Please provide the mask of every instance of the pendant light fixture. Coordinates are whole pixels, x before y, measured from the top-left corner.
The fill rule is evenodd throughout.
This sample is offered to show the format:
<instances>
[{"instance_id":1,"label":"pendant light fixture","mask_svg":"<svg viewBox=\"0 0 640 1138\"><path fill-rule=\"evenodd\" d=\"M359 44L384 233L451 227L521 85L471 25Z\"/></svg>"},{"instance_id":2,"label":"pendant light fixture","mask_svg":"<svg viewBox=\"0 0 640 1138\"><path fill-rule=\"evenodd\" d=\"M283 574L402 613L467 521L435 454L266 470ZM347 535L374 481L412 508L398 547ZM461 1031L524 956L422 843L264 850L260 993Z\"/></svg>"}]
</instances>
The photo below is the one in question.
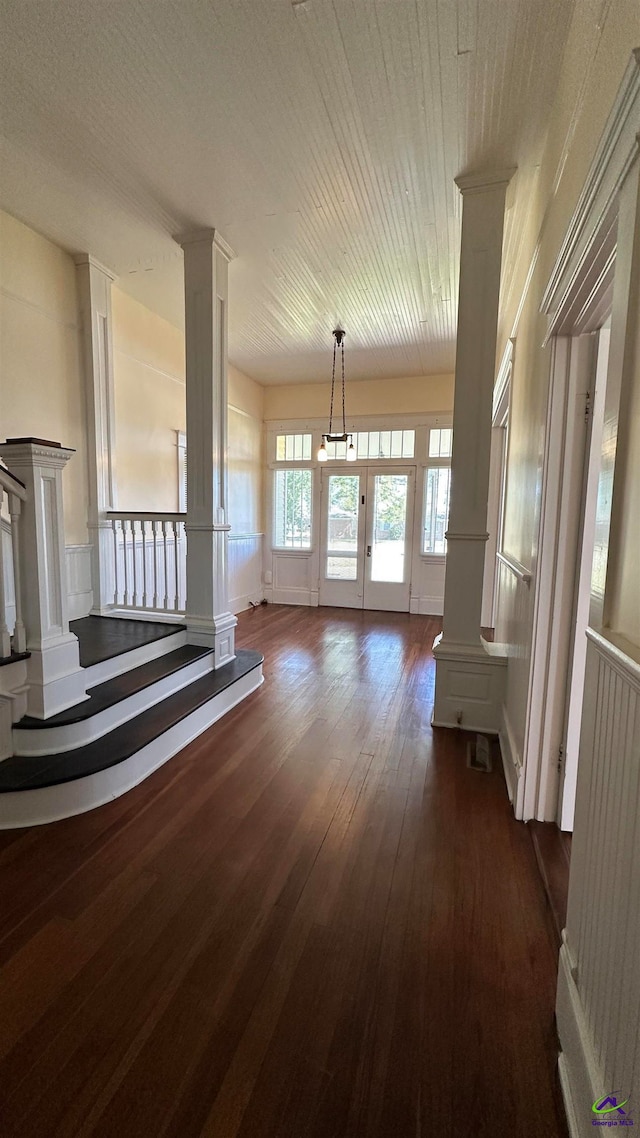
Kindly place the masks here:
<instances>
[{"instance_id":1,"label":"pendant light fixture","mask_svg":"<svg viewBox=\"0 0 640 1138\"><path fill-rule=\"evenodd\" d=\"M341 329L336 329L332 332L334 339L329 428L327 433L322 435L321 445L317 454L318 461L325 462L328 458L326 443L337 443L341 442L348 443L346 457L348 461L355 461L357 456L352 434L347 434L346 429L345 402L345 377L344 344L345 332ZM333 415L336 378L336 357L339 350L341 357L342 428L342 433L334 433L333 426Z\"/></svg>"}]
</instances>

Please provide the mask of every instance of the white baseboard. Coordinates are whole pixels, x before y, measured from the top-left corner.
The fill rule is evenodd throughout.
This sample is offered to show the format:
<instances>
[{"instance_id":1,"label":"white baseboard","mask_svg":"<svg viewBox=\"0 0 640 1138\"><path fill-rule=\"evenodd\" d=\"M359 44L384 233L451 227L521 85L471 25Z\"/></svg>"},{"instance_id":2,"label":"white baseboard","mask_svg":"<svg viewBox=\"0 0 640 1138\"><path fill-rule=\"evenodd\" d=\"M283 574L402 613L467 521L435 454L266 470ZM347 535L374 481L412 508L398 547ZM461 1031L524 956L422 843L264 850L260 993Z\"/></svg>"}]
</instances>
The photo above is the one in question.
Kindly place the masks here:
<instances>
[{"instance_id":1,"label":"white baseboard","mask_svg":"<svg viewBox=\"0 0 640 1138\"><path fill-rule=\"evenodd\" d=\"M140 783L260 686L263 681L261 664L129 758L114 766L89 776L54 786L0 794L0 829L10 829L45 824L92 810L119 797Z\"/></svg>"},{"instance_id":2,"label":"white baseboard","mask_svg":"<svg viewBox=\"0 0 640 1138\"><path fill-rule=\"evenodd\" d=\"M509 718L506 706L503 702L501 720L502 726L499 732L499 740L505 778L510 802L516 804L518 797L518 788L522 770L521 758L517 749L514 735Z\"/></svg>"},{"instance_id":3,"label":"white baseboard","mask_svg":"<svg viewBox=\"0 0 640 1138\"><path fill-rule=\"evenodd\" d=\"M265 590L265 596L271 603L289 605L300 605L310 607L314 607L318 604L316 592L314 601L314 592L309 589L287 588L271 588Z\"/></svg>"},{"instance_id":4,"label":"white baseboard","mask_svg":"<svg viewBox=\"0 0 640 1138\"><path fill-rule=\"evenodd\" d=\"M564 1101L571 1138L584 1138L593 1132L593 1120L592 1105L601 1095L619 1088L605 1088L595 1055L579 992L573 977L569 948L563 935L563 942L560 952L556 1012L557 1025L561 1048L559 1060L559 1070Z\"/></svg>"},{"instance_id":5,"label":"white baseboard","mask_svg":"<svg viewBox=\"0 0 640 1138\"><path fill-rule=\"evenodd\" d=\"M229 603L229 611L236 615L244 611L250 607L250 603L258 604L262 601L264 594L262 587L258 587L254 592L239 596L230 598Z\"/></svg>"}]
</instances>

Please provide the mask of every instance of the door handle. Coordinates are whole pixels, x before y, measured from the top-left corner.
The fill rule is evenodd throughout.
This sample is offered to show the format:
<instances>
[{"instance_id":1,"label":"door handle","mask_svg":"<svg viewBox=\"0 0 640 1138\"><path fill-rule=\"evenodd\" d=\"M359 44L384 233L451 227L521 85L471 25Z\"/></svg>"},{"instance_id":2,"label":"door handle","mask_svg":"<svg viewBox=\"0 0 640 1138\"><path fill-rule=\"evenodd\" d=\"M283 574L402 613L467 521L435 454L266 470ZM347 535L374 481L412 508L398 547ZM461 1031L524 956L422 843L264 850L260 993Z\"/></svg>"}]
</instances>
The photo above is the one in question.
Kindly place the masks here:
<instances>
[{"instance_id":1,"label":"door handle","mask_svg":"<svg viewBox=\"0 0 640 1138\"><path fill-rule=\"evenodd\" d=\"M367 557L371 557L372 553L372 546L370 545L367 546L367 551L366 555Z\"/></svg>"}]
</instances>

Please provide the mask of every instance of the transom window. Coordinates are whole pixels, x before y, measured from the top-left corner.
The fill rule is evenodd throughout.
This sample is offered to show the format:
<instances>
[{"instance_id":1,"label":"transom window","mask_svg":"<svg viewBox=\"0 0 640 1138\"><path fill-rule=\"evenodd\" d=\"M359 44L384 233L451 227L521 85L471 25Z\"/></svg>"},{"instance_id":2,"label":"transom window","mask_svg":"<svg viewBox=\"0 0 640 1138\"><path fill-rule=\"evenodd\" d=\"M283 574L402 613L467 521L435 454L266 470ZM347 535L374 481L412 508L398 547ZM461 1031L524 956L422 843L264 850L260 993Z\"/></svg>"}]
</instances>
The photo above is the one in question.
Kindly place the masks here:
<instances>
[{"instance_id":1,"label":"transom window","mask_svg":"<svg viewBox=\"0 0 640 1138\"><path fill-rule=\"evenodd\" d=\"M436 428L429 431L429 457L451 458L452 450L452 428Z\"/></svg>"},{"instance_id":2,"label":"transom window","mask_svg":"<svg viewBox=\"0 0 640 1138\"><path fill-rule=\"evenodd\" d=\"M403 430L357 432L353 434L353 441L358 460L413 458L415 451L415 430ZM326 442L327 459L347 459L347 442L336 443Z\"/></svg>"},{"instance_id":3,"label":"transom window","mask_svg":"<svg viewBox=\"0 0 640 1138\"><path fill-rule=\"evenodd\" d=\"M276 461L311 461L312 437L311 433L293 433L291 434L279 434L276 438Z\"/></svg>"}]
</instances>

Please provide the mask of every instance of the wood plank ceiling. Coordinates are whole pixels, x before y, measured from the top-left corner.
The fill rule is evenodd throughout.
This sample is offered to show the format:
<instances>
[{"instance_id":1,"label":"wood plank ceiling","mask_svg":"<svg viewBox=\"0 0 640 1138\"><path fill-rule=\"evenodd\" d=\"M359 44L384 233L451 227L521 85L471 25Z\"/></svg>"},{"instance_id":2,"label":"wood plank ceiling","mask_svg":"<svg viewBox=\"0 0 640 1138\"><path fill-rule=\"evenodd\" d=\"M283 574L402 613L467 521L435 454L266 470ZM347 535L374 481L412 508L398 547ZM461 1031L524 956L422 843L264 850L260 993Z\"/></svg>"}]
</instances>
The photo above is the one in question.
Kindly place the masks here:
<instances>
[{"instance_id":1,"label":"wood plank ceiling","mask_svg":"<svg viewBox=\"0 0 640 1138\"><path fill-rule=\"evenodd\" d=\"M181 256L171 235L188 227L217 226L237 252L230 271L230 357L237 366L263 383L325 380L334 324L347 328L350 378L432 374L453 369L461 202L452 180L459 172L515 164L525 185L536 176L574 0L168 0L105 4L103 0L0 0L1 206L70 251L88 250L116 272L121 286L174 323L182 323ZM526 214L526 195L518 194L507 224L507 254L513 258Z\"/></svg>"}]
</instances>

